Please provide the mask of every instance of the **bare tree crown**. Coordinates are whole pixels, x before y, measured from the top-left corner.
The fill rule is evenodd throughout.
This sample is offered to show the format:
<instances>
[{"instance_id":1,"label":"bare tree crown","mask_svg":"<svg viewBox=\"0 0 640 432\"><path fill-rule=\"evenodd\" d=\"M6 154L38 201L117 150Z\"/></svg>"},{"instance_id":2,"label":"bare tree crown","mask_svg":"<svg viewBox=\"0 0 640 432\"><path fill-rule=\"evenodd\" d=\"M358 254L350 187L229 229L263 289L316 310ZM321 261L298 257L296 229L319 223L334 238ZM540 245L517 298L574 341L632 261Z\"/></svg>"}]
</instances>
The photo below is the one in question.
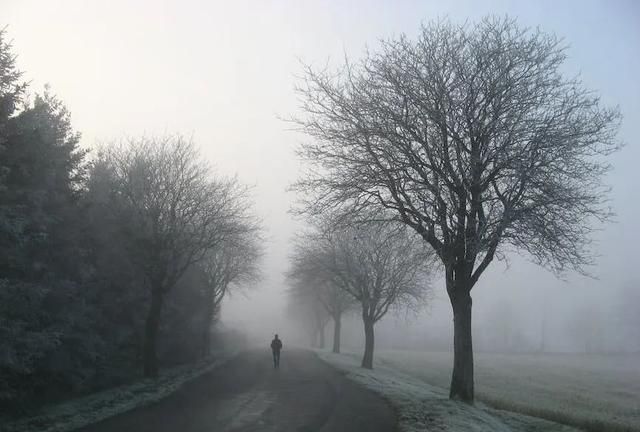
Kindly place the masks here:
<instances>
[{"instance_id":1,"label":"bare tree crown","mask_svg":"<svg viewBox=\"0 0 640 432\"><path fill-rule=\"evenodd\" d=\"M294 282L318 286L318 295L322 296L322 290L337 290L343 294L333 293L333 300L345 302L345 295L360 304L373 323L379 320L393 307L412 307L421 305L427 298L430 291L429 280L432 260L423 243L403 226L398 224L377 222L356 225L348 227L340 226L325 226L304 236L304 242L299 242L294 255L290 277Z\"/></svg>"},{"instance_id":2,"label":"bare tree crown","mask_svg":"<svg viewBox=\"0 0 640 432\"><path fill-rule=\"evenodd\" d=\"M347 63L337 73L306 67L304 80L297 89L304 114L294 120L313 140L300 145L299 155L310 164L307 174L293 187L304 194L301 211L314 214L337 210L352 214L371 208L387 210L390 217L411 226L433 247L445 265L462 267L472 287L489 263L509 245L528 253L539 263L559 272L569 267L581 270L590 262L589 241L594 219L603 220L610 216L603 177L609 167L604 157L620 147L616 139L620 118L619 110L603 107L597 95L584 88L579 79L563 77L561 67L566 58L566 48L560 39L537 30L523 29L509 18L488 18L475 25L458 26L446 21L424 26L415 41L405 36L383 42L378 52L368 52L358 64Z\"/></svg>"},{"instance_id":3,"label":"bare tree crown","mask_svg":"<svg viewBox=\"0 0 640 432\"><path fill-rule=\"evenodd\" d=\"M246 188L238 183L236 179L216 178L207 163L202 159L195 145L182 136L171 136L137 139L104 149L100 161L111 172L115 192L131 212L131 217L135 218L137 230L133 235L140 239L139 258L153 284L169 290L189 266L201 259L206 251L219 247L223 240L246 230L247 211Z\"/></svg>"},{"instance_id":4,"label":"bare tree crown","mask_svg":"<svg viewBox=\"0 0 640 432\"><path fill-rule=\"evenodd\" d=\"M294 251L290 259L290 268L287 274L287 281L290 286L290 295L307 300L319 302L328 314L332 316L339 316L354 306L354 298L341 288L336 277L332 272L328 264L331 258L328 256L328 252L315 232L308 232L298 237L294 246Z\"/></svg>"}]
</instances>

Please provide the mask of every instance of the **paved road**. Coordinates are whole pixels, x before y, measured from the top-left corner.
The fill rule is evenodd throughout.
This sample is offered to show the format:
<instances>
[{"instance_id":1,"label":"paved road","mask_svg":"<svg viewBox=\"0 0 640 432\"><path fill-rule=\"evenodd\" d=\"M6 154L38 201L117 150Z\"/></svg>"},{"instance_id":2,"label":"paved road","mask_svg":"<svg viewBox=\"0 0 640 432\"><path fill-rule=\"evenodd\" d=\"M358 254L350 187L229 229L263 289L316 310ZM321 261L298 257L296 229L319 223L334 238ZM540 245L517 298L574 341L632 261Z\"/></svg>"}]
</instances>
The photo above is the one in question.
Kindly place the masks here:
<instances>
[{"instance_id":1,"label":"paved road","mask_svg":"<svg viewBox=\"0 0 640 432\"><path fill-rule=\"evenodd\" d=\"M349 381L310 352L299 350L282 352L280 370L273 369L269 351L253 351L244 353L225 365L184 386L171 396L155 404L135 410L82 429L82 432L113 432L117 431L154 432L214 432L290 431L309 432L313 431L334 432L389 432L395 430L395 416L388 404L379 397Z\"/></svg>"}]
</instances>

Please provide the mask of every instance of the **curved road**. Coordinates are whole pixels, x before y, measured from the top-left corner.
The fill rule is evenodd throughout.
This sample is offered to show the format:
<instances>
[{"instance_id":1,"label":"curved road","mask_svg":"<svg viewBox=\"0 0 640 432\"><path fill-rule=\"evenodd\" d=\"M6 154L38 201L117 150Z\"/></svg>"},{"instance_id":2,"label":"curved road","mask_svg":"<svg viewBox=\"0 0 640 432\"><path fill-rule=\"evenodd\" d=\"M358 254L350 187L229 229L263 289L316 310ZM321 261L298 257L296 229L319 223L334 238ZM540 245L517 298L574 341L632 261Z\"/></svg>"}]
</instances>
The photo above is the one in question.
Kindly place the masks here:
<instances>
[{"instance_id":1,"label":"curved road","mask_svg":"<svg viewBox=\"0 0 640 432\"><path fill-rule=\"evenodd\" d=\"M82 432L112 432L116 431L157 432L222 432L277 431L386 432L395 431L395 416L388 404L378 396L346 379L340 373L321 361L311 352L299 350L282 351L280 370L273 369L269 351L252 351L244 353L222 366L185 385L177 392L155 404L137 409L81 429Z\"/></svg>"}]
</instances>

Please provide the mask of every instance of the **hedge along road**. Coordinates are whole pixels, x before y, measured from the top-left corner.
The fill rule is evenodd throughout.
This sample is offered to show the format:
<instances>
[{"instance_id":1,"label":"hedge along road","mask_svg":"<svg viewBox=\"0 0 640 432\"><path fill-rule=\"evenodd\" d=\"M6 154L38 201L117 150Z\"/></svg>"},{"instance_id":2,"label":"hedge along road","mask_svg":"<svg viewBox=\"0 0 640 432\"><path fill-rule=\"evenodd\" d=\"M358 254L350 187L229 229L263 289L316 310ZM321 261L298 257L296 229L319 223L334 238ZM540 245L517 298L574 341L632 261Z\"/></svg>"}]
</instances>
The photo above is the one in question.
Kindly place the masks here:
<instances>
[{"instance_id":1,"label":"hedge along road","mask_svg":"<svg viewBox=\"0 0 640 432\"><path fill-rule=\"evenodd\" d=\"M154 404L136 409L81 429L82 432L132 431L143 432L204 432L219 431L236 432L259 431L302 431L387 432L396 430L396 418L391 408L382 398L348 380L339 372L324 363L311 352L300 350L283 351L279 369L273 369L270 350L245 352L220 367L181 387L177 392Z\"/></svg>"}]
</instances>

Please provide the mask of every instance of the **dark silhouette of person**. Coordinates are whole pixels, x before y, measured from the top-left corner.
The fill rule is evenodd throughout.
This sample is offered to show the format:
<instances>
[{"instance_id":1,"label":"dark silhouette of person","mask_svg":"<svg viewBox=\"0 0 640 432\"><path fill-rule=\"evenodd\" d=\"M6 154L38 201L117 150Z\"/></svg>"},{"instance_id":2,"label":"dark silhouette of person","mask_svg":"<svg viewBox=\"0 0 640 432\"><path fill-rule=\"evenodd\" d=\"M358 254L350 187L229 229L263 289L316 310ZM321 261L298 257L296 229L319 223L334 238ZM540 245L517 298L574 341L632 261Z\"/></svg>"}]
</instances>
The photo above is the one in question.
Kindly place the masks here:
<instances>
[{"instance_id":1,"label":"dark silhouette of person","mask_svg":"<svg viewBox=\"0 0 640 432\"><path fill-rule=\"evenodd\" d=\"M274 338L271 342L272 355L273 355L274 368L279 368L280 354L280 352L283 346L282 342L279 338L277 334L276 333Z\"/></svg>"}]
</instances>

